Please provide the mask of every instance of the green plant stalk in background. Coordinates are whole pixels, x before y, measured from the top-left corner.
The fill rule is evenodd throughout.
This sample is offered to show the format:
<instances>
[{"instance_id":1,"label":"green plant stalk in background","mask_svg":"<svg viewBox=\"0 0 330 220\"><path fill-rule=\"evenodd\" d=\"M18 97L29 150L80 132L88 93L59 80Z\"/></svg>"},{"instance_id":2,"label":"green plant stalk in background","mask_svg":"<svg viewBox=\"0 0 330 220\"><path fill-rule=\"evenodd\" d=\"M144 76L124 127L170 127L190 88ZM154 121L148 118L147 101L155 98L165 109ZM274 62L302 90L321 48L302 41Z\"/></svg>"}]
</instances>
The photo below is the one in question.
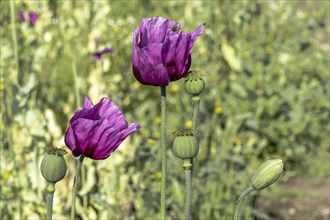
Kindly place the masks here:
<instances>
[{"instance_id":1,"label":"green plant stalk in background","mask_svg":"<svg viewBox=\"0 0 330 220\"><path fill-rule=\"evenodd\" d=\"M19 65L18 50L18 45L16 29L15 14L15 7L14 0L11 0L10 3L10 10L11 14L10 19L11 17L11 22L12 28L11 26L12 32L12 39L13 43L14 55L15 66L17 70L17 85L22 84L19 82L21 82Z\"/></svg>"},{"instance_id":2,"label":"green plant stalk in background","mask_svg":"<svg viewBox=\"0 0 330 220\"><path fill-rule=\"evenodd\" d=\"M166 86L161 86L161 126L160 137L161 151L162 165L161 186L161 220L165 220L166 216L166 212L165 214L166 208L166 180L167 164L166 151L167 153L166 140Z\"/></svg>"},{"instance_id":3,"label":"green plant stalk in background","mask_svg":"<svg viewBox=\"0 0 330 220\"><path fill-rule=\"evenodd\" d=\"M73 53L72 60L72 71L74 83L74 87L75 97L76 108L79 108L80 106L80 96L78 80L77 68L76 53L76 47L74 43L72 43L72 55Z\"/></svg>"},{"instance_id":4,"label":"green plant stalk in background","mask_svg":"<svg viewBox=\"0 0 330 220\"><path fill-rule=\"evenodd\" d=\"M71 220L74 220L75 216L75 204L77 192L77 184L78 186L77 181L78 181L81 168L84 157L82 154L77 161L77 167L75 176L73 185L72 198L72 203L71 216Z\"/></svg>"},{"instance_id":5,"label":"green plant stalk in background","mask_svg":"<svg viewBox=\"0 0 330 220\"><path fill-rule=\"evenodd\" d=\"M52 183L48 182L47 193L47 199L46 197L47 203L47 211L46 218L47 220L51 220L52 218L53 203L53 199L55 190L55 183Z\"/></svg>"},{"instance_id":6,"label":"green plant stalk in background","mask_svg":"<svg viewBox=\"0 0 330 220\"><path fill-rule=\"evenodd\" d=\"M240 196L237 201L236 206L234 217L234 220L239 220L240 218L241 210L244 199L255 189L251 186L247 188Z\"/></svg>"}]
</instances>

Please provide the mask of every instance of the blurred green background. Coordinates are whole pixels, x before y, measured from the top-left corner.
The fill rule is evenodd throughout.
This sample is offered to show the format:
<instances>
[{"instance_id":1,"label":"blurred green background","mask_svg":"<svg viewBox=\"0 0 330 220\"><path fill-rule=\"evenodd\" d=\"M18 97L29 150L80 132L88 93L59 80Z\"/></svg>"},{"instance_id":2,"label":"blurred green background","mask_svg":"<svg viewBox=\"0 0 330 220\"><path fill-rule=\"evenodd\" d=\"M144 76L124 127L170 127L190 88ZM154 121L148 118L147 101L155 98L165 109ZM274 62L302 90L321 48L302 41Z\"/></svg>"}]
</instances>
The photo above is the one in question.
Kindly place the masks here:
<instances>
[{"instance_id":1,"label":"blurred green background","mask_svg":"<svg viewBox=\"0 0 330 220\"><path fill-rule=\"evenodd\" d=\"M203 22L207 23L204 34L198 38L193 50L191 70L202 71L206 76L207 87L202 94L199 125L200 151L194 163L193 198L193 219L231 219L238 196L246 188L255 169L266 159L281 158L285 164L285 171L279 182L259 193L255 193L246 201L243 216L248 219L329 219L329 145L329 1L81 1L46 1L1 1L1 76L0 80L1 100L1 219L45 219L45 193L46 183L40 174L39 167L45 148L49 146L65 147L63 139L70 118L87 94L95 104L104 96L114 100L125 113L126 119L131 122L139 122L142 128L126 140L113 155L103 161L84 160L82 176L83 184L80 188L77 203L77 214L82 219L155 219L159 218L161 165L158 139L160 123L159 87L140 85L133 76L131 68L132 42L134 29L138 27L141 18L159 15L180 22L184 31L192 31ZM191 97L183 90L183 80L171 83L168 89L168 177L167 211L169 219L181 219L183 215L184 189L184 175L181 161L171 153L172 131L191 126ZM64 180L56 184L53 218L58 219L70 218L71 194L75 165L75 159L69 154L65 156L68 166L68 171ZM27 22L20 22L18 15L21 10L38 12L39 18L33 26ZM102 61L93 60L92 53L106 46L112 47L116 53L104 55Z\"/></svg>"}]
</instances>

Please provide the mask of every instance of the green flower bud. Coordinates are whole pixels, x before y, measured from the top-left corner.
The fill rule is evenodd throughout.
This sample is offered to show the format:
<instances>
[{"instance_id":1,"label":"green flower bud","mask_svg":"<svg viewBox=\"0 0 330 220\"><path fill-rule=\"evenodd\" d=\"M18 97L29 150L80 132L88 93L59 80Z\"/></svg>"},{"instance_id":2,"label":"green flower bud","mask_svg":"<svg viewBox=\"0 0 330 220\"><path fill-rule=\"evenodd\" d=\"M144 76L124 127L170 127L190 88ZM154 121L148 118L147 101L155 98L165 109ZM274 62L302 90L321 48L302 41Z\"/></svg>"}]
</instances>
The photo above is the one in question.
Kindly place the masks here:
<instances>
[{"instance_id":1,"label":"green flower bud","mask_svg":"<svg viewBox=\"0 0 330 220\"><path fill-rule=\"evenodd\" d=\"M203 74L198 72L193 71L189 71L187 75L184 77L186 78L184 84L186 92L192 95L198 95L204 90L205 86L205 82L203 78Z\"/></svg>"},{"instance_id":2,"label":"green flower bud","mask_svg":"<svg viewBox=\"0 0 330 220\"><path fill-rule=\"evenodd\" d=\"M195 132L191 130L182 130L184 131L179 131L175 133L175 137L173 145L173 153L178 157L182 159L191 159L196 156L199 150L199 146L197 140L195 136Z\"/></svg>"},{"instance_id":3,"label":"green flower bud","mask_svg":"<svg viewBox=\"0 0 330 220\"><path fill-rule=\"evenodd\" d=\"M261 190L271 185L279 178L283 171L283 163L281 159L273 159L265 162L259 166L259 167L256 171L251 181L251 183L252 187L256 190Z\"/></svg>"},{"instance_id":4,"label":"green flower bud","mask_svg":"<svg viewBox=\"0 0 330 220\"><path fill-rule=\"evenodd\" d=\"M65 177L66 171L67 168L65 160L63 157L66 153L64 150L56 148L49 148L43 159L41 163L41 168L40 166L42 176L50 183L55 183L59 181Z\"/></svg>"}]
</instances>

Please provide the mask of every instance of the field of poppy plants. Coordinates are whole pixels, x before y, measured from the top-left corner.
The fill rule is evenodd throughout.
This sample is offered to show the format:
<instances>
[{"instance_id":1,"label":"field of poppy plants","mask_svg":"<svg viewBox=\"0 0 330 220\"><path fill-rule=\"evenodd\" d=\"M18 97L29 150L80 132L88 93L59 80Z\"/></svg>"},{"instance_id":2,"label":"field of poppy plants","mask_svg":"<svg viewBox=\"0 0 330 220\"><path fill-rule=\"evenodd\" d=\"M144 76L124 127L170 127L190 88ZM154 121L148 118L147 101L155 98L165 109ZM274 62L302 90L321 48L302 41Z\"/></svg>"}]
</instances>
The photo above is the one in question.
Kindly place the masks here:
<instances>
[{"instance_id":1,"label":"field of poppy plants","mask_svg":"<svg viewBox=\"0 0 330 220\"><path fill-rule=\"evenodd\" d=\"M203 220L224 219L330 219L330 132L329 35L330 3L326 1L139 1L135 0L127 1L39 1L9 0L0 2L1 55L0 72L1 107L0 182L0 219L199 219Z\"/></svg>"}]
</instances>

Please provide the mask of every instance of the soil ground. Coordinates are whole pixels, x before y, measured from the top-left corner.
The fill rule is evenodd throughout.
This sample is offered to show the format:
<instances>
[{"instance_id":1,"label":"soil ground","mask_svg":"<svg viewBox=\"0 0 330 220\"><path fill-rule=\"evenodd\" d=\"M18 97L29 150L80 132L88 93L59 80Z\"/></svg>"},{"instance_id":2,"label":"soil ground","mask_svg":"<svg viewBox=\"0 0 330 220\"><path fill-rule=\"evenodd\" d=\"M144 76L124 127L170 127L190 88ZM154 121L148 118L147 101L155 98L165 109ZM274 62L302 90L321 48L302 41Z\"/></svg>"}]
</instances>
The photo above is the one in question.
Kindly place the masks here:
<instances>
[{"instance_id":1,"label":"soil ground","mask_svg":"<svg viewBox=\"0 0 330 220\"><path fill-rule=\"evenodd\" d=\"M262 217L256 219L267 219L277 220L281 219L286 220L330 220L330 177L317 178L305 177L295 177L283 183L280 183L272 192L266 193L261 193L261 194L256 201L256 210L260 213L267 213Z\"/></svg>"}]
</instances>

